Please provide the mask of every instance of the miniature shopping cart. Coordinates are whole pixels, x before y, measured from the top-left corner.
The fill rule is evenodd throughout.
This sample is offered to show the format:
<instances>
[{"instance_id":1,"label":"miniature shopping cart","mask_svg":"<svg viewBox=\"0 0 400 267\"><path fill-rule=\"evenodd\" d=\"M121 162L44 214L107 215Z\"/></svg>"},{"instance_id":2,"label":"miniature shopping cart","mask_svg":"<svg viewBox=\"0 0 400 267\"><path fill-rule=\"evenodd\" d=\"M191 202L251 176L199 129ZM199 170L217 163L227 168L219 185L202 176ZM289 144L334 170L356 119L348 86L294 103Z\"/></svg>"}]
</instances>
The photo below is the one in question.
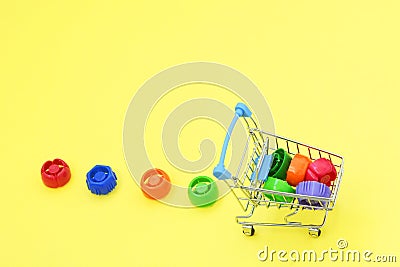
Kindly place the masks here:
<instances>
[{"instance_id":1,"label":"miniature shopping cart","mask_svg":"<svg viewBox=\"0 0 400 267\"><path fill-rule=\"evenodd\" d=\"M256 122L249 108L240 102L235 108L235 115L228 129L223 146L219 163L214 169L213 173L215 177L226 182L241 205L245 214L236 217L237 222L242 226L244 235L252 236L255 233L254 226L275 226L298 227L307 228L311 236L316 237L320 236L321 232L320 228L325 224L328 212L334 208L343 172L343 157L333 153L270 133L258 129ZM275 161L273 154L279 149L283 149L291 156L298 154L306 155L311 161L323 158L329 160L333 167L335 172L334 180L326 187L329 192L328 195L318 196L296 192L285 192L274 190L265 189L263 185L271 178L267 175ZM235 174L231 174L224 166L224 161L230 138L235 125L240 117L244 119L249 132L247 140L244 146L244 151ZM262 222L252 219L255 212L263 208L265 212L271 208L284 209L288 210L282 221L278 222ZM318 217L318 223L310 223L305 220L294 221L292 215L301 215L302 211L322 214Z\"/></svg>"}]
</instances>

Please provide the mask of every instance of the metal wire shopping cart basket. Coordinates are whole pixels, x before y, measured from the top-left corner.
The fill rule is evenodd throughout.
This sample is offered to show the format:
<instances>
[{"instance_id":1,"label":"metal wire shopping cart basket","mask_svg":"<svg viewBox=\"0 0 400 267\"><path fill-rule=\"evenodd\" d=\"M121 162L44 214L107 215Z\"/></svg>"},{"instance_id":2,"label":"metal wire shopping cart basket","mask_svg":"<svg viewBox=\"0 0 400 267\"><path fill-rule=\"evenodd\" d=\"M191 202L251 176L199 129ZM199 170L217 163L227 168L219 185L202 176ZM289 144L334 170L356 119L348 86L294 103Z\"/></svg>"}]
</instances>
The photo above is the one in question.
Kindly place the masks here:
<instances>
[{"instance_id":1,"label":"metal wire shopping cart basket","mask_svg":"<svg viewBox=\"0 0 400 267\"><path fill-rule=\"evenodd\" d=\"M311 146L274 134L258 129L256 122L252 116L252 112L244 104L240 103L235 107L235 114L227 132L223 146L219 163L214 169L213 173L215 177L226 182L241 205L245 214L236 217L237 222L242 226L244 235L252 236L255 233L254 226L275 226L298 227L307 228L311 236L318 237L321 232L320 228L325 224L328 212L334 208L343 172L343 157L339 155ZM315 160L325 158L331 162L336 175L335 179L330 183L328 196L319 196L304 194L283 192L274 190L264 189L263 186L268 178L269 168L264 168L264 163L268 161L271 167L274 152L282 148L291 156L298 154L306 155L311 160ZM224 163L226 152L232 132L236 123L241 116L243 118L248 128L249 133L241 160L234 176L225 168ZM252 221L252 217L257 209L262 207L267 208L287 208L289 211L281 222ZM317 211L322 214L322 222L314 223L309 223L304 221L293 221L289 220L290 216L298 214L305 210Z\"/></svg>"}]
</instances>

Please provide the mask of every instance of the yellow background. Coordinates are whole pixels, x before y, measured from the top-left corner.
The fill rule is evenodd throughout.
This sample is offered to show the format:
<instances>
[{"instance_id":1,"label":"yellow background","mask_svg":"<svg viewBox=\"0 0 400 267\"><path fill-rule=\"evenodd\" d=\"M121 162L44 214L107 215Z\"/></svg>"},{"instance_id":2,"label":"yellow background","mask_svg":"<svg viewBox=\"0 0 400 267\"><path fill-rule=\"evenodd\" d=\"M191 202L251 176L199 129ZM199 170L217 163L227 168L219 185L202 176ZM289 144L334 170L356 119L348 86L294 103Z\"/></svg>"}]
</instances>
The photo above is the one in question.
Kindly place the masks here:
<instances>
[{"instance_id":1,"label":"yellow background","mask_svg":"<svg viewBox=\"0 0 400 267\"><path fill-rule=\"evenodd\" d=\"M397 152L399 148L400 127L398 123L400 76L399 1L335 1L192 1L3 1L0 5L0 53L1 175L0 266L260 266L272 263L257 261L257 252L266 245L273 249L315 249L319 251L335 247L339 238L347 239L350 249L370 249L376 254L399 254L399 181ZM123 156L122 133L124 115L131 98L144 81L165 68L188 61L213 61L236 68L255 82L268 100L274 116L277 133L341 154L345 157L345 172L336 207L329 215L321 237L317 239L309 238L305 229L256 228L256 235L250 238L244 236L233 218L240 213L239 207L231 194L208 209L178 209L145 199L128 172ZM91 194L85 186L85 174L94 164L111 164L119 179L117 188L110 195L99 197ZM56 157L64 159L72 168L73 178L64 188L47 189L40 180L40 168L43 162ZM276 265L290 266L295 263L287 262ZM323 265L337 265L326 260ZM223 141L218 134L217 145Z\"/></svg>"}]
</instances>

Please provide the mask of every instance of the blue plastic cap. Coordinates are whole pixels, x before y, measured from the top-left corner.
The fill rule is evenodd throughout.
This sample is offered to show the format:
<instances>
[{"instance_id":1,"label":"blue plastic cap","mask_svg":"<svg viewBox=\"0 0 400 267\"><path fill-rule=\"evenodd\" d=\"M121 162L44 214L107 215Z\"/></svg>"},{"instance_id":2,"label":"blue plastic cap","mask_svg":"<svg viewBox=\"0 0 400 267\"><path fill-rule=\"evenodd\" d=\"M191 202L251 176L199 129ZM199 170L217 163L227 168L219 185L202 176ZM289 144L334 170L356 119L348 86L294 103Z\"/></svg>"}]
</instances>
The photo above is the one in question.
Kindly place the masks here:
<instances>
[{"instance_id":1,"label":"blue plastic cap","mask_svg":"<svg viewBox=\"0 0 400 267\"><path fill-rule=\"evenodd\" d=\"M112 171L111 167L103 165L96 165L87 173L86 178L87 176L86 182L89 190L94 194L101 195L105 195L109 193L114 189L117 184L116 180L117 180L116 174Z\"/></svg>"},{"instance_id":2,"label":"blue plastic cap","mask_svg":"<svg viewBox=\"0 0 400 267\"><path fill-rule=\"evenodd\" d=\"M264 182L268 177L269 172L273 161L273 156L271 155L264 155L263 160L261 163L260 170L259 170L257 179L258 181L262 181ZM256 171L255 172L254 170L251 176L251 181L255 181ZM259 158L256 159L256 165L258 162Z\"/></svg>"},{"instance_id":3,"label":"blue plastic cap","mask_svg":"<svg viewBox=\"0 0 400 267\"><path fill-rule=\"evenodd\" d=\"M238 114L239 117L251 117L252 113L248 107L243 103L238 103L235 108L235 113Z\"/></svg>"}]
</instances>

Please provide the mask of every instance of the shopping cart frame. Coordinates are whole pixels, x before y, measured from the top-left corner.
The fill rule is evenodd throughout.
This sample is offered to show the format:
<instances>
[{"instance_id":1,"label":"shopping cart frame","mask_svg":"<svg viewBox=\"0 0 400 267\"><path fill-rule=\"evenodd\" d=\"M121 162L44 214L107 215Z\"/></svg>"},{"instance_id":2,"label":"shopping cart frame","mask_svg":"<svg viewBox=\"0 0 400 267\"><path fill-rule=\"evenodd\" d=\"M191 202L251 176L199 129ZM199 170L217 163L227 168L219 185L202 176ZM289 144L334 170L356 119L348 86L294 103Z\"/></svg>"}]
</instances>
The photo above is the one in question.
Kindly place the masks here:
<instances>
[{"instance_id":1,"label":"shopping cart frame","mask_svg":"<svg viewBox=\"0 0 400 267\"><path fill-rule=\"evenodd\" d=\"M310 236L317 237L321 235L321 227L324 226L327 218L328 212L334 208L342 178L344 161L343 157L337 154L312 146L278 135L264 131L259 129L255 120L252 116L251 111L242 103L238 103L235 109L235 114L227 132L221 154L220 160L213 173L215 177L226 182L246 214L235 217L238 224L242 225L244 235L252 236L255 233L254 226L276 226L308 228ZM277 148L284 148L292 156L298 153L307 155L312 160L325 157L330 160L336 168L337 174L336 178L330 187L331 193L329 197L319 197L262 189L263 182L258 176L263 161L266 156L272 154ZM225 168L224 163L227 150L232 132L239 118L243 118L247 126L249 133L241 160L234 176ZM275 207L279 209L284 208L289 209L289 213L285 216L283 222L258 222L251 219L257 207L264 207L268 208ZM323 212L322 221L318 223L307 223L300 221L293 221L289 218L304 210L309 210ZM279 196L284 201L278 201L275 196ZM267 198L264 194L269 194L273 199Z\"/></svg>"}]
</instances>

